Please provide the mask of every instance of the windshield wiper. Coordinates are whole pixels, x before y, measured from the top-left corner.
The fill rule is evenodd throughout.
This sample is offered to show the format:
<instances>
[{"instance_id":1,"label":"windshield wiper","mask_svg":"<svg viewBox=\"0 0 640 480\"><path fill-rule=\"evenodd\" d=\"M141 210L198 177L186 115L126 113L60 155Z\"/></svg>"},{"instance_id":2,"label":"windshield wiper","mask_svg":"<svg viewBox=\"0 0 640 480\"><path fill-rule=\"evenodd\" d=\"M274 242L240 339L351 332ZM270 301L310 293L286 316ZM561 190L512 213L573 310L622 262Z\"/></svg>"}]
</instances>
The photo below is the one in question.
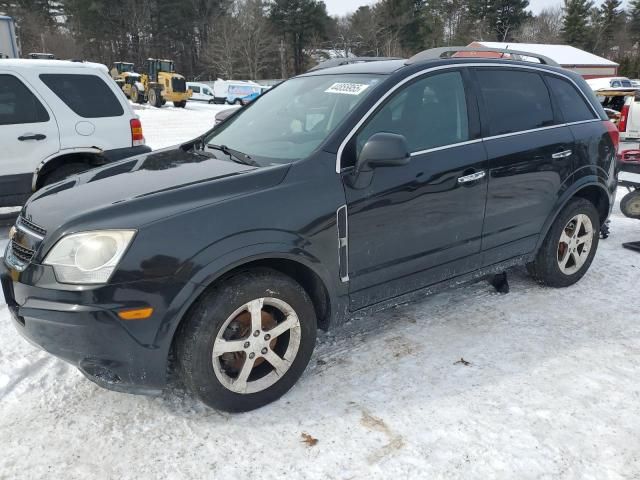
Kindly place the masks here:
<instances>
[{"instance_id":1,"label":"windshield wiper","mask_svg":"<svg viewBox=\"0 0 640 480\"><path fill-rule=\"evenodd\" d=\"M238 163L253 166L260 166L257 162L252 159L251 156L237 150L232 149L225 145L208 144L207 148L221 151L222 152Z\"/></svg>"}]
</instances>

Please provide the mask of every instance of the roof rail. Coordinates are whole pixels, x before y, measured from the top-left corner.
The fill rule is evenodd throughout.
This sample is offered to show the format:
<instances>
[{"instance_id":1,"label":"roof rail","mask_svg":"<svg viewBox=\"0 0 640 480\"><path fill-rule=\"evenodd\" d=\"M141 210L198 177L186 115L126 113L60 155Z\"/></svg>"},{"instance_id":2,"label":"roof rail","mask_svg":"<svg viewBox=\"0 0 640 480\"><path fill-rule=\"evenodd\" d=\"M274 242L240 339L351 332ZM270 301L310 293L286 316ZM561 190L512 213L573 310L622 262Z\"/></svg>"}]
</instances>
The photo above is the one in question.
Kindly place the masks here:
<instances>
[{"instance_id":1,"label":"roof rail","mask_svg":"<svg viewBox=\"0 0 640 480\"><path fill-rule=\"evenodd\" d=\"M348 58L335 58L324 61L307 71L311 72L334 67L351 64L360 63L379 61L402 60L402 58L396 57L352 57Z\"/></svg>"},{"instance_id":2,"label":"roof rail","mask_svg":"<svg viewBox=\"0 0 640 480\"><path fill-rule=\"evenodd\" d=\"M537 58L541 64L559 67L558 63L546 56L534 53L508 49L481 47L464 47L466 46L454 47L443 47L435 48L423 51L411 57L405 64L410 65L422 61L447 58L451 58L455 53L462 52L489 52L509 54L513 60L528 61L521 57Z\"/></svg>"}]
</instances>

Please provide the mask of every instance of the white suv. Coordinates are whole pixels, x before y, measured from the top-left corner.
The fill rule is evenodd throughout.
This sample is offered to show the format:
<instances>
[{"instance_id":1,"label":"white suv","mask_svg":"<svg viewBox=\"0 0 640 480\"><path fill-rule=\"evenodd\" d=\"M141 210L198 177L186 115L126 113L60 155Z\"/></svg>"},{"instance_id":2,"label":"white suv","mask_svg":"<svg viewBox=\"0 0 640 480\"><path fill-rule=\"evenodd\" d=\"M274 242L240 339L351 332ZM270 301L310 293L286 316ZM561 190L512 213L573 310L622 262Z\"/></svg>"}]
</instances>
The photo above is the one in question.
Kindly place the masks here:
<instances>
[{"instance_id":1,"label":"white suv","mask_svg":"<svg viewBox=\"0 0 640 480\"><path fill-rule=\"evenodd\" d=\"M17 206L22 204L32 192L43 186L99 165L150 151L145 144L141 124L123 93L109 76L107 68L103 65L82 62L34 60L4 60L0 61L0 143L2 150L0 157L0 206Z\"/></svg>"}]
</instances>

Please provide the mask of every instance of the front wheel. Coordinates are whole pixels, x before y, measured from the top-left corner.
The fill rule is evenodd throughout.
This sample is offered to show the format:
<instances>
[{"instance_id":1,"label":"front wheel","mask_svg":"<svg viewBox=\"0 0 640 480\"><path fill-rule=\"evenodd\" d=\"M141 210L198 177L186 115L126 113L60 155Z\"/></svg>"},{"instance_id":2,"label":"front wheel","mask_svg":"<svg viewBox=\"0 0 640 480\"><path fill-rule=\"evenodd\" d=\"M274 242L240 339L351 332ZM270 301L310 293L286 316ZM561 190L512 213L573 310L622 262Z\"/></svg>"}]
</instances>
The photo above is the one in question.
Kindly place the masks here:
<instances>
[{"instance_id":1,"label":"front wheel","mask_svg":"<svg viewBox=\"0 0 640 480\"><path fill-rule=\"evenodd\" d=\"M316 317L313 305L305 290L292 279L275 271L265 269L240 273L211 288L196 304L185 319L177 340L177 356L182 379L189 390L206 404L217 409L232 412L249 411L263 406L279 398L293 386L306 368L315 345L316 333Z\"/></svg>"},{"instance_id":2,"label":"front wheel","mask_svg":"<svg viewBox=\"0 0 640 480\"><path fill-rule=\"evenodd\" d=\"M527 266L530 273L539 283L553 287L566 287L572 285L581 279L590 267L596 252L599 240L600 224L598 211L592 203L585 199L579 198L574 198L566 206L553 223L534 261Z\"/></svg>"}]
</instances>

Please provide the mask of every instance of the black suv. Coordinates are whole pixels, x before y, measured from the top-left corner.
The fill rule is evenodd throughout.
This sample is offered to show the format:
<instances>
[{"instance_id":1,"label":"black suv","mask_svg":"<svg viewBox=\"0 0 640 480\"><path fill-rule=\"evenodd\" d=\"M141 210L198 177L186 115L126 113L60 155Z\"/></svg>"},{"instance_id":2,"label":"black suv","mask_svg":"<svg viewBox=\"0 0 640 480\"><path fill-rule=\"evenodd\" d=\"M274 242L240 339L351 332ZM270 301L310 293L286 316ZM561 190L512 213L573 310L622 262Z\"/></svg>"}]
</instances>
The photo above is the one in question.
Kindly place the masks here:
<instances>
[{"instance_id":1,"label":"black suv","mask_svg":"<svg viewBox=\"0 0 640 480\"><path fill-rule=\"evenodd\" d=\"M252 410L280 397L297 381L312 356L317 328L328 329L355 315L403 302L447 284L459 284L517 264L526 264L536 281L552 287L566 287L578 281L588 270L597 249L600 225L608 218L615 193L617 131L584 81L577 75L552 65L550 60L524 61L511 51L510 58L468 58L461 47L445 59L441 50L422 52L411 59L356 63L317 70L286 81L208 133L188 143L93 170L41 190L25 205L10 236L2 279L3 292L19 332L49 352L74 364L90 379L107 388L131 392L156 392L165 386L171 357L186 386L208 405L228 411Z\"/></svg>"}]
</instances>

